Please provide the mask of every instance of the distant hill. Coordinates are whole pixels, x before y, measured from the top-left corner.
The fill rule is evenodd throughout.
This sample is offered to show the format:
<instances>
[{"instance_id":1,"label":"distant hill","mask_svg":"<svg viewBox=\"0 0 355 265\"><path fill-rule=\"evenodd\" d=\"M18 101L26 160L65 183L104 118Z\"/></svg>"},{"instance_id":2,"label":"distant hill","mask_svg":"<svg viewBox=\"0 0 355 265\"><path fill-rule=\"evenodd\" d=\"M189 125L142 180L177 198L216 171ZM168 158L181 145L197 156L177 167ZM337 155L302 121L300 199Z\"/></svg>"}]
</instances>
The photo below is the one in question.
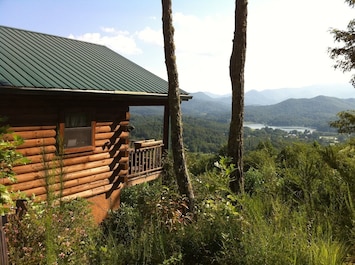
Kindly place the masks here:
<instances>
[{"instance_id":1,"label":"distant hill","mask_svg":"<svg viewBox=\"0 0 355 265\"><path fill-rule=\"evenodd\" d=\"M288 99L293 98L297 99L304 98L313 98L319 96L323 96L334 97L343 99L350 98L355 98L355 88L350 84L335 84L331 85L316 85L298 88L284 88L272 90L268 90L258 91L254 90L248 91L245 95L245 105L269 105L276 104Z\"/></svg>"},{"instance_id":2,"label":"distant hill","mask_svg":"<svg viewBox=\"0 0 355 265\"><path fill-rule=\"evenodd\" d=\"M252 90L245 93L245 105L271 105L276 104L288 99L293 98L299 99L300 98L313 98L319 96L323 96L334 97L343 99L350 98L355 98L355 88L350 84L328 84L326 85L317 85L295 88L284 88L268 90L256 91L258 90ZM231 101L231 95L225 95L223 96L210 93L198 92L200 93L192 93L192 95L198 99L202 99L202 94L204 98L206 95L211 99L217 100L221 98L224 100L228 100Z\"/></svg>"},{"instance_id":3,"label":"distant hill","mask_svg":"<svg viewBox=\"0 0 355 265\"><path fill-rule=\"evenodd\" d=\"M327 131L329 128L329 121L336 119L336 114L341 111L352 109L355 109L355 98L349 99L342 99L331 97L320 96L310 99L289 99L274 105L262 106L252 106L250 105L245 107L245 121L277 126L303 126L317 128L318 130Z\"/></svg>"},{"instance_id":4,"label":"distant hill","mask_svg":"<svg viewBox=\"0 0 355 265\"><path fill-rule=\"evenodd\" d=\"M313 128L320 132L336 131L329 127L329 121L335 120L337 113L344 110L355 109L355 98L347 99L343 99L332 97L318 96L310 99L288 99L277 104L261 106L251 105L245 106L245 122L258 123L270 126L299 126ZM231 115L230 99L224 98L214 98L199 93L190 101L182 103L183 120L184 130L184 140L188 149L195 152L217 152L221 146L226 143ZM135 128L131 136L135 139L145 139L152 138L161 139L163 134L163 107L130 107L131 121Z\"/></svg>"},{"instance_id":5,"label":"distant hill","mask_svg":"<svg viewBox=\"0 0 355 265\"><path fill-rule=\"evenodd\" d=\"M355 109L355 98L344 99L335 97L321 96L317 96L312 98L295 98L287 99L276 104L262 105L245 105L245 122L260 123L272 126L300 126L311 127L321 131L329 131L329 121L335 120L338 112L351 109ZM224 123L228 123L231 116L231 97L222 97L216 98L200 92L201 93L192 93L193 98L187 102L182 102L182 111L184 116L203 118L207 121L216 121ZM163 115L163 107L134 107L130 109L133 117L134 114L145 116Z\"/></svg>"},{"instance_id":6,"label":"distant hill","mask_svg":"<svg viewBox=\"0 0 355 265\"><path fill-rule=\"evenodd\" d=\"M264 106L277 104L289 99L309 99L321 96L332 97L342 99L355 98L355 88L348 84L339 84L335 85L319 85L297 88L286 88L271 90L266 90L260 91L252 90L245 93L245 106ZM222 96L204 92L190 93L193 98L187 102L182 102L182 112L188 115L195 116L217 117L224 113L229 113L231 108L231 95L226 95ZM147 115L160 115L163 111L163 107L132 107L131 110L136 110L140 113Z\"/></svg>"},{"instance_id":7,"label":"distant hill","mask_svg":"<svg viewBox=\"0 0 355 265\"><path fill-rule=\"evenodd\" d=\"M186 102L182 102L181 106L183 114L191 116L200 116L215 117L219 117L222 113L222 115L230 112L231 106L231 96L223 97L213 98L206 94L201 92L196 93L190 93L193 97L192 99Z\"/></svg>"},{"instance_id":8,"label":"distant hill","mask_svg":"<svg viewBox=\"0 0 355 265\"><path fill-rule=\"evenodd\" d=\"M345 99L323 96L319 96L312 98L288 99L276 104L268 105L245 105L245 121L248 122L260 123L268 125L281 126L304 126L316 128L319 130L329 130L329 121L336 119L336 113L344 110L355 109L355 98ZM230 117L231 107L231 99L226 97L220 98L213 98L199 93L193 94L193 99L187 102L182 102L182 108L183 114L187 116L206 117L206 119L229 121Z\"/></svg>"},{"instance_id":9,"label":"distant hill","mask_svg":"<svg viewBox=\"0 0 355 265\"><path fill-rule=\"evenodd\" d=\"M213 98L206 94L202 92L190 93L193 97L191 100L182 102L181 106L183 114L191 116L205 116L210 118L215 117L215 118L230 112L231 98L229 97L223 97ZM140 115L152 116L157 115L162 115L164 110L162 106L134 106L130 108L131 113L136 113Z\"/></svg>"},{"instance_id":10,"label":"distant hill","mask_svg":"<svg viewBox=\"0 0 355 265\"><path fill-rule=\"evenodd\" d=\"M297 88L286 88L271 90L266 90L260 91L252 90L245 93L245 106L254 105L260 106L273 105L292 98L295 99L308 99L320 96L334 97L340 99L355 98L355 88L348 84L340 84L336 85L319 85ZM183 113L194 116L196 115L214 117L219 116L223 113L229 113L231 108L231 102L232 100L231 95L226 95L222 96L203 92L199 92L190 94L193 98L187 102L182 102L182 109ZM162 107L133 107L131 108L143 114L150 115L156 115L161 114L163 110Z\"/></svg>"}]
</instances>

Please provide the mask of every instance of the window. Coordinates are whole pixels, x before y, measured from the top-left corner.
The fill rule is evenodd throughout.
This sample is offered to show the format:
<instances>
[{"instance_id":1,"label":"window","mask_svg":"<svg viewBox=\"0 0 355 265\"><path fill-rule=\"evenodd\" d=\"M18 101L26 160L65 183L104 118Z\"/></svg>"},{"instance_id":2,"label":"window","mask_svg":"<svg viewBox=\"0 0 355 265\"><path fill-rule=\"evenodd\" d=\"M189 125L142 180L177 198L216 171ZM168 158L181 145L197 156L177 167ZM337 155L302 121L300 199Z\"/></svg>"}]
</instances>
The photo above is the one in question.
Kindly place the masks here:
<instances>
[{"instance_id":1,"label":"window","mask_svg":"<svg viewBox=\"0 0 355 265\"><path fill-rule=\"evenodd\" d=\"M92 121L92 115L86 112L78 111L76 112L71 112L65 113L64 117L64 121L60 125L60 131L64 153L72 153L89 151L93 150L94 146L94 134L95 122Z\"/></svg>"}]
</instances>

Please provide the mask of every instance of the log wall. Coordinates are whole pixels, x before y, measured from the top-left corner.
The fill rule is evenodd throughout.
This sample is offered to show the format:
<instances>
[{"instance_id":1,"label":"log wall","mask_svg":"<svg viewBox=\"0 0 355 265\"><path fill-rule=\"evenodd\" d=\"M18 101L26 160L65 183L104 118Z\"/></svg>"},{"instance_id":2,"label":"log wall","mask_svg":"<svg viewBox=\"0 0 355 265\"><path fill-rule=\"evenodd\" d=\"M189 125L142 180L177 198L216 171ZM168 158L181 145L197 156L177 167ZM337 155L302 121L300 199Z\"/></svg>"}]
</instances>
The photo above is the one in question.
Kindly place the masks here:
<instances>
[{"instance_id":1,"label":"log wall","mask_svg":"<svg viewBox=\"0 0 355 265\"><path fill-rule=\"evenodd\" d=\"M128 105L87 99L57 98L23 96L21 99L17 96L7 96L7 100L2 96L1 101L6 103L0 106L0 117L6 116L13 132L23 138L25 142L16 149L31 161L27 164L13 167L17 178L17 183L10 183L3 179L3 183L10 186L12 190L24 192L28 196L35 195L37 199L45 200L47 195L46 178L51 182L50 189L57 194L62 194L64 199L72 199L78 197L91 197L103 194L106 199L116 190L122 186L128 171L128 160L129 134L127 130L129 123ZM66 155L59 154L57 142L58 136L58 125L61 121L62 112L72 108L81 108L92 111L96 122L95 133L95 145L93 151Z\"/></svg>"}]
</instances>

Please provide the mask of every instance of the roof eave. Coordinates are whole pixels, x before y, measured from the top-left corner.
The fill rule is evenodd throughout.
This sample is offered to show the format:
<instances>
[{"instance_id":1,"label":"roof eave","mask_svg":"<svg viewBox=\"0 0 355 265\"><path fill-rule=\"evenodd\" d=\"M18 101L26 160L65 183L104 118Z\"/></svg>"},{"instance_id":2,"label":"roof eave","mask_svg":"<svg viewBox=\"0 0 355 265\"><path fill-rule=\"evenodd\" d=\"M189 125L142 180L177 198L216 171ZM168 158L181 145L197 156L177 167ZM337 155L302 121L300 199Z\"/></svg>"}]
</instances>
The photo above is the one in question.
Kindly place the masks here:
<instances>
[{"instance_id":1,"label":"roof eave","mask_svg":"<svg viewBox=\"0 0 355 265\"><path fill-rule=\"evenodd\" d=\"M27 87L5 86L0 86L0 93L5 91L2 89L12 89L5 92L9 93L14 92L14 89L19 92L27 92L35 94L38 93L44 94L55 93L80 93L100 95L105 95L120 96L118 95L127 96L137 97L156 98L167 98L169 94L153 93L145 92L123 91L108 91L106 90L78 89L52 88L47 88ZM192 99L192 96L188 94L180 95L181 100L186 101Z\"/></svg>"}]
</instances>

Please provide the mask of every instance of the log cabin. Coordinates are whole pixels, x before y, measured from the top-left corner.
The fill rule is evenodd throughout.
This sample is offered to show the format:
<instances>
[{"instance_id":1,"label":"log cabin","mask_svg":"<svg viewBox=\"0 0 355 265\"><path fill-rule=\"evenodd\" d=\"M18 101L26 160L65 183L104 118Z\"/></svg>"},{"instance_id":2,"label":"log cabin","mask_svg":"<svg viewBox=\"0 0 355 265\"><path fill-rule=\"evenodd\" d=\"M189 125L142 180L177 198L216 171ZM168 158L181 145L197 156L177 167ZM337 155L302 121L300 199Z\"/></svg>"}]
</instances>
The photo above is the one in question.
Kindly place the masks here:
<instances>
[{"instance_id":1,"label":"log cabin","mask_svg":"<svg viewBox=\"0 0 355 265\"><path fill-rule=\"evenodd\" d=\"M93 213L97 222L103 220L109 210L118 208L120 192L123 187L137 184L157 178L162 171L162 151L168 147L169 124L168 83L164 80L108 48L104 46L62 37L2 26L0 26L0 117L5 117L13 133L22 137L25 142L16 149L30 160L29 164L14 166L17 182L13 183L2 180L3 184L7 185L14 191L20 191L29 196L34 196L40 200L45 200L47 195L46 180L51 179L51 190L63 199L87 198L92 203ZM164 134L163 139L150 140L130 143L130 106L164 106ZM188 100L192 97L181 89L181 100Z\"/></svg>"}]
</instances>

